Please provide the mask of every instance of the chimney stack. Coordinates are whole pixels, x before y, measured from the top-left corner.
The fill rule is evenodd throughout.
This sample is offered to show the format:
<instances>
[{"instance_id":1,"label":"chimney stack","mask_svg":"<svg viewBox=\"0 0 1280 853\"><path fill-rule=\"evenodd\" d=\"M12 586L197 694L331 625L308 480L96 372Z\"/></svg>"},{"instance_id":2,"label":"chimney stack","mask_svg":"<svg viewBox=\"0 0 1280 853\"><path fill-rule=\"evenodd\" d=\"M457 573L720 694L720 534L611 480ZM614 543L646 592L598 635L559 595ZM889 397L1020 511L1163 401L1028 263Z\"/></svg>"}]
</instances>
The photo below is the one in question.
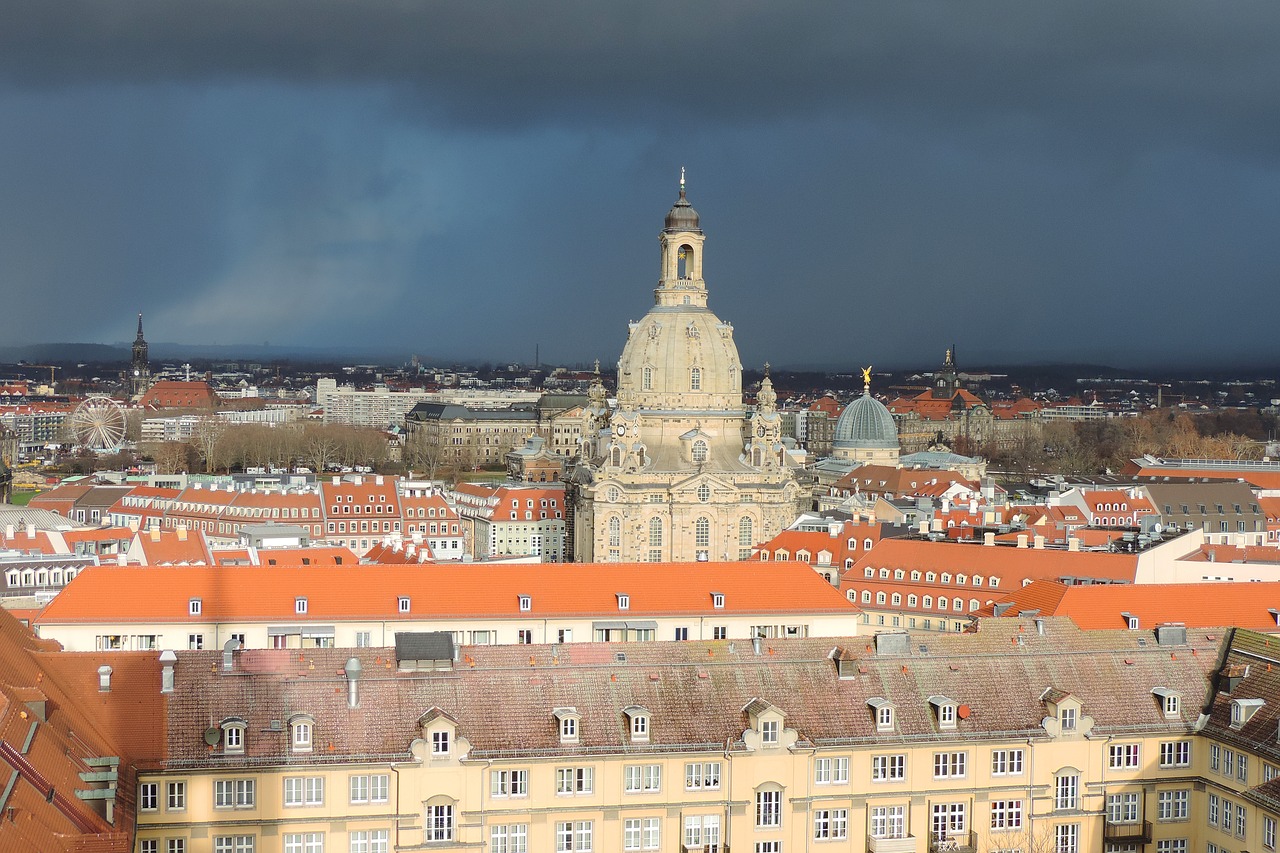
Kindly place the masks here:
<instances>
[{"instance_id":1,"label":"chimney stack","mask_svg":"<svg viewBox=\"0 0 1280 853\"><path fill-rule=\"evenodd\" d=\"M1045 546L1045 542L1046 540L1044 536L1038 533L1034 538L1033 542L1035 550L1043 550Z\"/></svg>"},{"instance_id":2,"label":"chimney stack","mask_svg":"<svg viewBox=\"0 0 1280 853\"><path fill-rule=\"evenodd\" d=\"M28 539L35 539L36 528L33 523L28 523L26 526L26 535Z\"/></svg>"},{"instance_id":3,"label":"chimney stack","mask_svg":"<svg viewBox=\"0 0 1280 853\"><path fill-rule=\"evenodd\" d=\"M1080 539L1074 536L1068 537L1068 552L1080 552Z\"/></svg>"},{"instance_id":4,"label":"chimney stack","mask_svg":"<svg viewBox=\"0 0 1280 853\"><path fill-rule=\"evenodd\" d=\"M348 682L348 707L353 709L358 707L358 681L362 672L362 666L357 658L353 657L348 659L344 667L344 671Z\"/></svg>"},{"instance_id":5,"label":"chimney stack","mask_svg":"<svg viewBox=\"0 0 1280 853\"><path fill-rule=\"evenodd\" d=\"M174 693L174 673L177 660L176 653L172 650L166 650L160 655L159 660L162 664L162 679L161 694Z\"/></svg>"},{"instance_id":6,"label":"chimney stack","mask_svg":"<svg viewBox=\"0 0 1280 853\"><path fill-rule=\"evenodd\" d=\"M110 692L111 686L111 677L113 670L111 666L107 665L103 665L98 668L98 686L99 692Z\"/></svg>"},{"instance_id":7,"label":"chimney stack","mask_svg":"<svg viewBox=\"0 0 1280 853\"><path fill-rule=\"evenodd\" d=\"M991 532L985 532L984 535L983 544L986 546L995 546L995 533Z\"/></svg>"},{"instance_id":8,"label":"chimney stack","mask_svg":"<svg viewBox=\"0 0 1280 853\"><path fill-rule=\"evenodd\" d=\"M242 644L238 638L230 638L224 643L223 650L222 664L224 672L230 672L234 670L234 651L240 649Z\"/></svg>"},{"instance_id":9,"label":"chimney stack","mask_svg":"<svg viewBox=\"0 0 1280 853\"><path fill-rule=\"evenodd\" d=\"M1028 546L1028 540L1029 538L1027 534L1023 533L1017 536L1017 548L1022 549L1026 549Z\"/></svg>"}]
</instances>

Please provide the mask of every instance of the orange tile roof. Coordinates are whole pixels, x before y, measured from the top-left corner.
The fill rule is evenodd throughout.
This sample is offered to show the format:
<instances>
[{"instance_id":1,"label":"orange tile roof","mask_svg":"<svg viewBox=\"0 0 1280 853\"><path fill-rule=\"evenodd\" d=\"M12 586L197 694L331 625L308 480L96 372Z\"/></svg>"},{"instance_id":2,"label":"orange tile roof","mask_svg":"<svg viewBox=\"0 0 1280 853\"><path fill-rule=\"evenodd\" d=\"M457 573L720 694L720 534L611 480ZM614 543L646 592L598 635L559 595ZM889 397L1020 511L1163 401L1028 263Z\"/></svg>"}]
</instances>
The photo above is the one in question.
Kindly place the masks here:
<instances>
[{"instance_id":1,"label":"orange tile roof","mask_svg":"<svg viewBox=\"0 0 1280 853\"><path fill-rule=\"evenodd\" d=\"M1238 547L1231 545L1213 545L1205 544L1197 551L1181 559L1192 562L1249 563L1262 563L1275 564L1280 563L1280 548L1273 546L1254 546Z\"/></svg>"},{"instance_id":2,"label":"orange tile roof","mask_svg":"<svg viewBox=\"0 0 1280 853\"><path fill-rule=\"evenodd\" d=\"M1173 478L1206 478L1210 480L1229 481L1243 480L1258 489L1273 490L1280 490L1280 472L1243 469L1234 470L1210 468L1149 466L1129 464L1122 473L1144 479L1153 479L1157 482L1166 477Z\"/></svg>"},{"instance_id":3,"label":"orange tile roof","mask_svg":"<svg viewBox=\"0 0 1280 853\"><path fill-rule=\"evenodd\" d=\"M296 620L295 597L307 597L307 619L401 619L573 615L624 618L670 614L856 613L844 596L803 562L740 563L436 565L425 571L421 566L365 565L353 567L132 567L96 566L85 569L48 605L36 624L241 621ZM202 615L188 616L190 598L202 598ZM532 596L532 610L522 613L517 602L520 594ZM398 612L399 596L413 599L410 613ZM724 593L724 609L712 607L711 592ZM630 608L619 610L616 593L630 595Z\"/></svg>"},{"instance_id":4,"label":"orange tile roof","mask_svg":"<svg viewBox=\"0 0 1280 853\"><path fill-rule=\"evenodd\" d=\"M153 653L118 653L66 654L52 641L37 639L10 614L0 610L0 660L4 661L4 676L0 681L0 741L20 754L34 774L22 773L5 803L19 819L6 819L0 829L0 850L45 853L97 849L106 853L128 853L134 824L133 797L125 796L117 799L114 826L104 822L93 805L77 798L75 791L103 786L81 780L85 759L112 755L122 758L120 786L128 791L134 783L133 762L161 757L168 728L165 699L161 694L157 656ZM113 670L111 692L98 691L97 667L109 663ZM0 758L0 765L6 777L16 768L8 758ZM28 703L43 704L45 720L31 713ZM28 749L22 749L34 729Z\"/></svg>"},{"instance_id":5,"label":"orange tile roof","mask_svg":"<svg viewBox=\"0 0 1280 853\"><path fill-rule=\"evenodd\" d=\"M151 386L138 404L150 408L191 408L212 409L218 406L219 398L206 381L182 381L160 380Z\"/></svg>"},{"instance_id":6,"label":"orange tile roof","mask_svg":"<svg viewBox=\"0 0 1280 853\"><path fill-rule=\"evenodd\" d=\"M785 530L770 540L758 546L755 559L768 559L781 550L786 552L791 559L799 559L795 556L803 550L810 554L808 562L816 566L819 553L825 551L831 553L829 566L842 567L848 558L855 559L868 550L864 547L866 539L871 539L873 547L881 538L883 527L879 524L863 524L847 520L842 524L840 533L834 537L827 531L811 531ZM849 547L852 538L854 547Z\"/></svg>"},{"instance_id":7,"label":"orange tile roof","mask_svg":"<svg viewBox=\"0 0 1280 853\"><path fill-rule=\"evenodd\" d=\"M1123 612L1136 616L1142 629L1148 629L1165 622L1181 622L1192 628L1232 626L1274 633L1280 630L1274 610L1280 606L1280 582L1210 582L1179 584L1109 584L1068 586L1049 582L1036 582L1001 599L1014 604L1005 615L1014 616L1018 610L1039 609L1044 616L1069 616L1082 630L1122 629L1128 625Z\"/></svg>"},{"instance_id":8,"label":"orange tile roof","mask_svg":"<svg viewBox=\"0 0 1280 853\"><path fill-rule=\"evenodd\" d=\"M1133 582L1137 567L1137 555L1027 549L911 539L884 539L846 573L847 578L861 576L865 568L904 569L908 575L913 571L989 576L999 577L1005 589L1026 579L1082 578Z\"/></svg>"},{"instance_id":9,"label":"orange tile roof","mask_svg":"<svg viewBox=\"0 0 1280 853\"><path fill-rule=\"evenodd\" d=\"M98 542L127 541L133 539L134 531L128 527L110 527L108 528L92 528L60 531L60 535L68 543L81 542Z\"/></svg>"},{"instance_id":10,"label":"orange tile roof","mask_svg":"<svg viewBox=\"0 0 1280 853\"><path fill-rule=\"evenodd\" d=\"M175 530L165 530L153 529L139 532L135 537L134 542L142 551L144 565L155 566L184 564L210 564L212 560L208 546L201 531L182 528Z\"/></svg>"}]
</instances>

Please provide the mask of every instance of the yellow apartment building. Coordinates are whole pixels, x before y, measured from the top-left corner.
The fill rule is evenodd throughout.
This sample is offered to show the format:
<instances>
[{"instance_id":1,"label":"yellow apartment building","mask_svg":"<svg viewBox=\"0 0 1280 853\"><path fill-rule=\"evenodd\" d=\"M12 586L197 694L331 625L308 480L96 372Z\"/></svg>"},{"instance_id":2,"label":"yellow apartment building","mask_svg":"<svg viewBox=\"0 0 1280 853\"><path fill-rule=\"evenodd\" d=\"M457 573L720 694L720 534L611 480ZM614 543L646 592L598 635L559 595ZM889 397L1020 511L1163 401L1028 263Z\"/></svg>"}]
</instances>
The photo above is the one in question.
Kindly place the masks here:
<instances>
[{"instance_id":1,"label":"yellow apartment building","mask_svg":"<svg viewBox=\"0 0 1280 853\"><path fill-rule=\"evenodd\" d=\"M1154 853L1273 851L1278 804L1280 649L1255 633L1163 626L1153 631L1080 631L1066 620L985 622L979 635L882 634L866 638L459 648L439 634L400 649L192 652L169 660L166 753L139 773L137 850L147 853L371 853L390 850L609 851L972 853L976 851Z\"/></svg>"}]
</instances>

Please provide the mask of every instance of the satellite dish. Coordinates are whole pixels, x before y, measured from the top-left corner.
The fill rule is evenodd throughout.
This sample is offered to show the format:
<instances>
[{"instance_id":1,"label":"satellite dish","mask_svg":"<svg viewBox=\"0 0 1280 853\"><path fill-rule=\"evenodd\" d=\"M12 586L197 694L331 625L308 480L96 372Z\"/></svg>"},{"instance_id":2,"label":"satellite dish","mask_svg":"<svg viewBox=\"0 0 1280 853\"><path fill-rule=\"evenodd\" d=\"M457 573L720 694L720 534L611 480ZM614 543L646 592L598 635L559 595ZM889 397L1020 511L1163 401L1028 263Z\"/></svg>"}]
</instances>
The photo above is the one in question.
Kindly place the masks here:
<instances>
[{"instance_id":1,"label":"satellite dish","mask_svg":"<svg viewBox=\"0 0 1280 853\"><path fill-rule=\"evenodd\" d=\"M971 710L970 706L966 704L958 705L957 714L960 719L968 719L971 714Z\"/></svg>"},{"instance_id":2,"label":"satellite dish","mask_svg":"<svg viewBox=\"0 0 1280 853\"><path fill-rule=\"evenodd\" d=\"M1159 533L1163 532L1163 525L1158 522L1154 524L1152 529L1155 533Z\"/></svg>"},{"instance_id":3,"label":"satellite dish","mask_svg":"<svg viewBox=\"0 0 1280 853\"><path fill-rule=\"evenodd\" d=\"M205 730L204 735L204 741L210 746L214 746L218 744L221 738L221 729L216 727L210 727Z\"/></svg>"}]
</instances>

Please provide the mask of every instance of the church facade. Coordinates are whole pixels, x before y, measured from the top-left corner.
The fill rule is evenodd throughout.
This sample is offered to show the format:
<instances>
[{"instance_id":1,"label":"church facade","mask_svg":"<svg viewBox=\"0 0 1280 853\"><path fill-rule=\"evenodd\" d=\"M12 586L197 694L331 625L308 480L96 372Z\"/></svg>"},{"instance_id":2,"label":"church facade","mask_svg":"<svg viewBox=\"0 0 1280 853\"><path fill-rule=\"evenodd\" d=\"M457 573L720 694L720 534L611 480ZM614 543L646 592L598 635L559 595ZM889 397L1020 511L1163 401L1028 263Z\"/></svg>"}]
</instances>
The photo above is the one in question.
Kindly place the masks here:
<instances>
[{"instance_id":1,"label":"church facade","mask_svg":"<svg viewBox=\"0 0 1280 853\"><path fill-rule=\"evenodd\" d=\"M660 236L661 274L652 309L638 322L633 322L617 368L617 406L611 409L599 379L593 384L583 416L581 447L576 465L567 478L573 557L581 562L738 560L749 557L752 546L775 535L797 516L803 496L787 460L773 388L766 371L753 412L743 404L741 365L731 326L709 310L703 271L703 235L698 214L688 202L682 180L679 199L668 214Z\"/></svg>"}]
</instances>

